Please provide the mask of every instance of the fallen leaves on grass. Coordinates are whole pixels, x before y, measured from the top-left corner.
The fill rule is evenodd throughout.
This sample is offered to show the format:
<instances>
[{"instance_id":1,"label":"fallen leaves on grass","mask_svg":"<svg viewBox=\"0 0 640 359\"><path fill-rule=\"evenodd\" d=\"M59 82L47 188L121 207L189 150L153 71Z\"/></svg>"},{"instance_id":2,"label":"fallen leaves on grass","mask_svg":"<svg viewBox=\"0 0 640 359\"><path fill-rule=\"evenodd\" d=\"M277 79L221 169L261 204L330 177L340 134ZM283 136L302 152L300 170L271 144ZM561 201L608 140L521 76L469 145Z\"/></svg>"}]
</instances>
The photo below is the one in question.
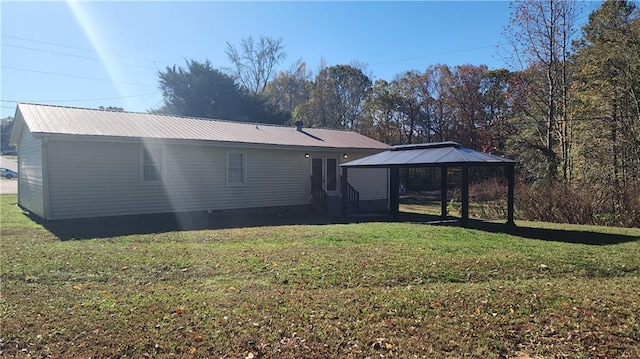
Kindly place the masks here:
<instances>
[{"instance_id":1,"label":"fallen leaves on grass","mask_svg":"<svg viewBox=\"0 0 640 359\"><path fill-rule=\"evenodd\" d=\"M376 350L389 350L389 351L393 349L393 345L391 343L387 342L385 338L376 338L376 339L370 342L369 345L372 348Z\"/></svg>"},{"instance_id":2,"label":"fallen leaves on grass","mask_svg":"<svg viewBox=\"0 0 640 359\"><path fill-rule=\"evenodd\" d=\"M580 246L463 229L404 224L367 224L360 225L267 227L206 231L188 231L80 241L59 241L43 230L31 230L2 237L3 299L0 303L3 337L0 341L1 357L191 357L282 358L479 357L531 359L565 357L639 358L637 293L639 269L638 241L609 246ZM178 246L199 254L186 257ZM28 242L32 250L22 249Z\"/></svg>"}]
</instances>

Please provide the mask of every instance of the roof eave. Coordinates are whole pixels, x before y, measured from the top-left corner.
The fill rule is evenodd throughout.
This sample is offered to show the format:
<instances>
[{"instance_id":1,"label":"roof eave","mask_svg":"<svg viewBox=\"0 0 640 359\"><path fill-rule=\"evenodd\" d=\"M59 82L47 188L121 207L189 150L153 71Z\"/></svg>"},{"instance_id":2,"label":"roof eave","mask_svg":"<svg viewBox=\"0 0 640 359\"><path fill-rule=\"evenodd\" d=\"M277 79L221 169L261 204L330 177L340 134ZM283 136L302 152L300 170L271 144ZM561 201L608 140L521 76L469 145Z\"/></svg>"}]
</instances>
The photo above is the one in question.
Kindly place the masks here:
<instances>
[{"instance_id":1,"label":"roof eave","mask_svg":"<svg viewBox=\"0 0 640 359\"><path fill-rule=\"evenodd\" d=\"M453 167L476 166L484 166L482 167L496 166L515 165L519 162L515 161L505 161L501 162L447 162L439 163L417 164L396 164L398 163L390 164L350 164L348 163L338 165L344 168L408 168L433 167Z\"/></svg>"},{"instance_id":2,"label":"roof eave","mask_svg":"<svg viewBox=\"0 0 640 359\"><path fill-rule=\"evenodd\" d=\"M17 146L25 126L24 119L20 111L20 103L16 107L16 111L14 115L13 120L12 130L10 136L10 141L9 141L12 146Z\"/></svg>"},{"instance_id":3,"label":"roof eave","mask_svg":"<svg viewBox=\"0 0 640 359\"><path fill-rule=\"evenodd\" d=\"M37 137L46 137L50 139L62 139L66 140L73 139L81 141L120 142L154 142L158 143L162 142L169 143L190 143L203 145L234 146L256 147L267 148L280 148L295 149L311 151L330 151L334 150L345 151L385 151L387 148L363 147L340 147L318 146L287 144L278 144L251 142L227 141L200 139L167 138L149 137L139 137L100 135L59 133L45 132L33 132L32 134ZM25 126L23 120L21 125Z\"/></svg>"}]
</instances>

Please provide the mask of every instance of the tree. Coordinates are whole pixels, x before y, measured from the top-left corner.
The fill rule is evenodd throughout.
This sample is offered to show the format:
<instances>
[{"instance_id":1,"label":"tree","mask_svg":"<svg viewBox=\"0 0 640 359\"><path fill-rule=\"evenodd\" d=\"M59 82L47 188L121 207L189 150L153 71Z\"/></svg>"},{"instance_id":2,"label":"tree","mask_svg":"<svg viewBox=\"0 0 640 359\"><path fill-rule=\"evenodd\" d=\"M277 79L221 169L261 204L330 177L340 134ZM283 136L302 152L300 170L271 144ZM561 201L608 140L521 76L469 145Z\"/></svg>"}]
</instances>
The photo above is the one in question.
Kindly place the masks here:
<instances>
[{"instance_id":1,"label":"tree","mask_svg":"<svg viewBox=\"0 0 640 359\"><path fill-rule=\"evenodd\" d=\"M538 1L519 0L516 4L506 31L507 37L511 39L512 57L517 68L525 75L534 75L526 81L539 84L532 94L531 101L522 115L522 120L537 125L535 131L543 136L525 138L522 142L532 149L540 152L544 156L546 167L542 175L552 182L558 176L559 160L563 162L562 171L566 180L567 174L569 133L568 102L570 87L568 69L568 59L571 42L575 34L575 9L573 1L544 0ZM526 69L536 69L544 74L544 78L532 71L523 71ZM558 141L560 141L561 157L558 156ZM540 122L538 118L544 118L544 122Z\"/></svg>"},{"instance_id":2,"label":"tree","mask_svg":"<svg viewBox=\"0 0 640 359\"><path fill-rule=\"evenodd\" d=\"M186 68L173 66L168 68L163 72L159 72L160 84L165 103L161 112L186 116L269 123L282 123L286 118L283 114L269 106L262 98L249 94L237 85L232 77L212 67L208 60L203 63L188 59Z\"/></svg>"},{"instance_id":3,"label":"tree","mask_svg":"<svg viewBox=\"0 0 640 359\"><path fill-rule=\"evenodd\" d=\"M124 112L124 108L113 106L109 106L105 107L100 105L98 109L102 111L122 112Z\"/></svg>"},{"instance_id":4,"label":"tree","mask_svg":"<svg viewBox=\"0 0 640 359\"><path fill-rule=\"evenodd\" d=\"M242 87L254 95L262 94L265 90L268 83L276 73L276 66L285 59L287 55L282 44L282 38L275 39L270 37L260 36L259 40L255 41L252 37L242 39L240 45L239 49L227 42L227 46L226 53L233 66L232 73Z\"/></svg>"},{"instance_id":5,"label":"tree","mask_svg":"<svg viewBox=\"0 0 640 359\"><path fill-rule=\"evenodd\" d=\"M173 66L167 67L165 71L159 73L160 85L167 109L173 113L186 116L227 119L241 119L243 115L240 110L243 99L242 93L231 77L212 67L208 60L202 63L192 60L187 60L187 68Z\"/></svg>"},{"instance_id":6,"label":"tree","mask_svg":"<svg viewBox=\"0 0 640 359\"><path fill-rule=\"evenodd\" d=\"M456 120L455 125L458 140L462 145L474 148L485 148L487 140L481 137L485 134L486 122L483 88L484 76L487 70L486 66L461 65L455 67L452 73L452 77L451 86L448 93L449 101Z\"/></svg>"},{"instance_id":7,"label":"tree","mask_svg":"<svg viewBox=\"0 0 640 359\"><path fill-rule=\"evenodd\" d=\"M400 100L396 93L392 90L392 85L388 82L384 80L376 80L366 101L363 106L363 122L360 128L362 133L387 144L399 144L403 143L401 129L403 117L399 109Z\"/></svg>"},{"instance_id":8,"label":"tree","mask_svg":"<svg viewBox=\"0 0 640 359\"><path fill-rule=\"evenodd\" d=\"M481 150L500 155L506 155L507 143L508 139L513 135L513 128L507 121L512 115L512 109L510 103L508 94L510 82L512 75L507 69L497 69L495 70L489 70L484 73L483 80L484 105L485 120L487 123L486 131L489 138L489 142L487 147L481 148Z\"/></svg>"},{"instance_id":9,"label":"tree","mask_svg":"<svg viewBox=\"0 0 640 359\"><path fill-rule=\"evenodd\" d=\"M0 127L0 140L1 150L6 150L13 149L13 146L10 145L10 139L13 126L13 117L9 116L2 119Z\"/></svg>"},{"instance_id":10,"label":"tree","mask_svg":"<svg viewBox=\"0 0 640 359\"><path fill-rule=\"evenodd\" d=\"M576 65L580 70L577 77L576 115L583 120L578 123L576 132L577 142L575 150L580 168L577 176L579 180L604 186L601 191L595 191L594 195L600 197L611 206L611 211L617 213L634 210L633 197L637 202L636 206L640 205L640 181L637 176L640 171L640 15L634 3L625 1L609 1L603 3L601 7L589 16L589 22L583 27L583 36L577 44Z\"/></svg>"},{"instance_id":11,"label":"tree","mask_svg":"<svg viewBox=\"0 0 640 359\"><path fill-rule=\"evenodd\" d=\"M312 75L303 61L299 60L291 66L290 70L279 72L275 79L267 84L264 94L268 102L274 106L279 110L291 116L295 108L300 105L305 103L309 100L312 84Z\"/></svg>"},{"instance_id":12,"label":"tree","mask_svg":"<svg viewBox=\"0 0 640 359\"><path fill-rule=\"evenodd\" d=\"M295 118L307 119L311 125L330 128L358 130L364 102L372 84L371 80L360 69L350 65L338 65L330 67L326 67L320 70L313 85L310 98L308 102L295 109Z\"/></svg>"},{"instance_id":13,"label":"tree","mask_svg":"<svg viewBox=\"0 0 640 359\"><path fill-rule=\"evenodd\" d=\"M404 120L400 127L404 135L400 143L405 143L409 144L421 141L425 136L420 136L426 132L430 132L429 124L425 121L426 114L423 108L425 103L424 76L416 71L407 71L397 78L392 83L392 91L394 91L399 110L403 116Z\"/></svg>"},{"instance_id":14,"label":"tree","mask_svg":"<svg viewBox=\"0 0 640 359\"><path fill-rule=\"evenodd\" d=\"M444 141L455 140L455 131L453 127L454 119L454 112L448 101L447 97L452 85L453 77L451 70L447 65L440 64L429 66L424 73L426 111L434 133L432 137L434 141Z\"/></svg>"}]
</instances>

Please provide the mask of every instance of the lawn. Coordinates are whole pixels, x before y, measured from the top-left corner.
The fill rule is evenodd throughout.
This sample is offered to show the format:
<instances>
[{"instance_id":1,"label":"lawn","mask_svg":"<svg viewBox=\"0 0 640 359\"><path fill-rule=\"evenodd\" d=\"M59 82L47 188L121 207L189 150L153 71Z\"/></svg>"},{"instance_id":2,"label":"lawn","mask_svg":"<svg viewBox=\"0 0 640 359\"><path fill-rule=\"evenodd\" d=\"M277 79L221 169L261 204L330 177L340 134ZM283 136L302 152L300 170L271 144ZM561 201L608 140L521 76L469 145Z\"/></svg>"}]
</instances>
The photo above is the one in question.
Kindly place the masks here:
<instances>
[{"instance_id":1,"label":"lawn","mask_svg":"<svg viewBox=\"0 0 640 359\"><path fill-rule=\"evenodd\" d=\"M182 231L158 231L154 233L64 240L23 214L15 204L16 196L2 195L1 200L1 312L0 357L108 358L171 357L190 358L421 358L640 358L640 229L519 223L520 230L502 230L500 225L472 229L411 223L370 223L272 226Z\"/></svg>"}]
</instances>

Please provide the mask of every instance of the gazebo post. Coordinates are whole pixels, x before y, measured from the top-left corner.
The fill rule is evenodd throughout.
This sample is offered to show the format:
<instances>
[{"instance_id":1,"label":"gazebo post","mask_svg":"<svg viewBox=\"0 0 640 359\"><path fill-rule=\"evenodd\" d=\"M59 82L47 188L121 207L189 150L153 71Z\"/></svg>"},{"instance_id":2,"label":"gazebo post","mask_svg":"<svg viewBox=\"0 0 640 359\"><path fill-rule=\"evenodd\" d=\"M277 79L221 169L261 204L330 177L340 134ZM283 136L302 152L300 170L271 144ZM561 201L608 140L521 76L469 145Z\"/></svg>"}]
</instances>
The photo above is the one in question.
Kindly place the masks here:
<instances>
[{"instance_id":1,"label":"gazebo post","mask_svg":"<svg viewBox=\"0 0 640 359\"><path fill-rule=\"evenodd\" d=\"M506 172L508 185L507 204L507 224L511 226L515 226L514 217L514 213L515 181L515 169L513 164L505 165Z\"/></svg>"},{"instance_id":2,"label":"gazebo post","mask_svg":"<svg viewBox=\"0 0 640 359\"><path fill-rule=\"evenodd\" d=\"M389 198L390 207L389 209L394 221L397 221L399 218L399 187L400 183L399 172L399 167L390 167L390 180L389 184L390 188L389 194L390 200Z\"/></svg>"},{"instance_id":3,"label":"gazebo post","mask_svg":"<svg viewBox=\"0 0 640 359\"><path fill-rule=\"evenodd\" d=\"M445 219L447 216L447 185L448 181L447 177L448 173L448 169L446 166L442 166L444 167L441 167L441 187L440 185L441 193L441 219Z\"/></svg>"},{"instance_id":4,"label":"gazebo post","mask_svg":"<svg viewBox=\"0 0 640 359\"><path fill-rule=\"evenodd\" d=\"M462 225L467 227L469 220L469 166L463 164L462 169L462 187L461 191L462 197L461 199L462 203Z\"/></svg>"},{"instance_id":5,"label":"gazebo post","mask_svg":"<svg viewBox=\"0 0 640 359\"><path fill-rule=\"evenodd\" d=\"M342 198L341 209L342 215L343 217L347 217L348 213L348 200L346 195L346 191L348 183L348 167L343 167L342 171L341 182L341 190Z\"/></svg>"}]
</instances>

